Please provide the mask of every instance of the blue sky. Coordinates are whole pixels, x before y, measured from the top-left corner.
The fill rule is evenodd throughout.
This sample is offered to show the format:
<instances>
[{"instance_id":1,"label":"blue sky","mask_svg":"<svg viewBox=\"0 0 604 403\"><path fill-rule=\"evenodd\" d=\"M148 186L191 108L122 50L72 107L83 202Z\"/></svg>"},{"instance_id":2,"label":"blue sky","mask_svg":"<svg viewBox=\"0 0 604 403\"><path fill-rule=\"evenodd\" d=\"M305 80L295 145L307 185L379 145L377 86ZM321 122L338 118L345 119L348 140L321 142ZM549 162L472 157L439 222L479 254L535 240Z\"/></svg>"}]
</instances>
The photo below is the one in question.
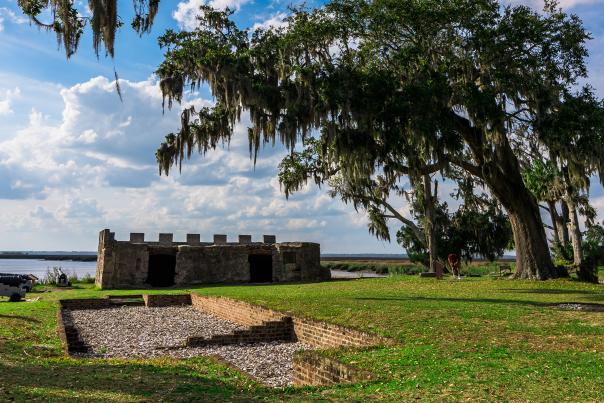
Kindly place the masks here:
<instances>
[{"instance_id":1,"label":"blue sky","mask_svg":"<svg viewBox=\"0 0 604 403\"><path fill-rule=\"evenodd\" d=\"M162 1L152 32L141 39L128 27L132 9L132 1L120 1L120 15L126 24L118 34L115 59L95 56L89 32L83 37L79 52L67 62L53 34L33 28L19 11L15 0L0 0L0 250L95 250L99 229L110 228L116 231L118 239L126 239L129 232L146 232L151 240L160 232L174 232L176 239L183 239L187 232L201 233L203 239L211 239L213 233L226 233L233 239L239 234L251 234L257 239L263 234L276 234L279 240L303 240L320 242L325 253L401 253L399 245L376 240L367 233L365 214L328 197L325 190L310 186L286 201L276 179L276 168L284 153L280 147L264 149L255 168L249 159L244 121L237 129L238 134L228 150L217 150L202 158L196 157L184 167L182 174L159 178L154 159L155 149L166 134L178 128L178 110L162 113L160 94L152 74L163 58L155 38L167 28L185 29L195 23L195 11L205 0ZM604 97L604 0L563 0L560 5L582 18L594 38L590 43L590 84ZM242 25L277 23L293 1L269 0L210 0L212 6L236 8L235 18ZM112 81L114 67L120 75L125 103L119 103ZM604 192L599 185L592 190L593 204L604 213ZM190 97L189 102L208 105L211 101L209 94L203 91ZM524 3L540 9L541 3L536 0ZM405 215L408 208L402 201L398 204ZM442 196L449 193L446 185L441 187ZM308 7L322 2L306 0Z\"/></svg>"}]
</instances>

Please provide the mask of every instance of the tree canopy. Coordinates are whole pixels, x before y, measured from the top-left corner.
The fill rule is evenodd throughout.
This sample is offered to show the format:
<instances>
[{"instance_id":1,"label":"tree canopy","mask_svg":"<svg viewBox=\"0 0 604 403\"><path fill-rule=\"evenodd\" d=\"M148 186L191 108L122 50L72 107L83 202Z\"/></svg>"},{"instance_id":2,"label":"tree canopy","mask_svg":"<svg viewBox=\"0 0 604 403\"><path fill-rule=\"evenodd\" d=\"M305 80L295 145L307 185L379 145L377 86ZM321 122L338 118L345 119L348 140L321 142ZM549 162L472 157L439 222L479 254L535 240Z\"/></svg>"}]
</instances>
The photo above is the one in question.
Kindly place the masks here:
<instances>
[{"instance_id":1,"label":"tree canopy","mask_svg":"<svg viewBox=\"0 0 604 403\"><path fill-rule=\"evenodd\" d=\"M217 102L215 107L198 111L189 107L183 114L181 131L168 137L156 154L163 173L196 150L203 152L230 138L233 126L245 111L251 115L249 134L251 152L255 154L262 143L280 141L291 149L314 133L318 133L330 152L321 156L337 164L343 177L363 181L379 172L399 173L402 165L413 169L416 161L453 164L485 184L506 210L512 223L517 251L517 269L520 277L545 279L558 275L550 256L537 202L523 182L518 157L528 141L548 143L555 134L542 123L561 115L561 104L580 78L585 76L586 41L589 37L577 17L565 14L550 2L542 14L523 6L502 6L495 0L402 1L398 0L333 0L323 7L312 10L298 9L287 19L287 27L250 32L238 28L227 13L205 8L197 29L192 32L167 32L160 41L167 49L166 58L158 70L167 104L181 99L184 87L208 83ZM572 154L570 144L561 141L560 154Z\"/></svg>"}]
</instances>

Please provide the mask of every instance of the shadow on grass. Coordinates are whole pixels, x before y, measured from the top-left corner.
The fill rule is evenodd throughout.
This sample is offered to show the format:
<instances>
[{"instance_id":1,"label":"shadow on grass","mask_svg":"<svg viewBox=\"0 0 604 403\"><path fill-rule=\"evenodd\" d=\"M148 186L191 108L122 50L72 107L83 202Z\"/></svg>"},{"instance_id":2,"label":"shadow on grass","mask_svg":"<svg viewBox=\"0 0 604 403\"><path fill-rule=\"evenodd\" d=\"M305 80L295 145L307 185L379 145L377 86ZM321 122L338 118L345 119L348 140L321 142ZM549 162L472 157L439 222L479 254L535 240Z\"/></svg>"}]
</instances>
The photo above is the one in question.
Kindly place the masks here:
<instances>
[{"instance_id":1,"label":"shadow on grass","mask_svg":"<svg viewBox=\"0 0 604 403\"><path fill-rule=\"evenodd\" d=\"M591 295L595 295L604 296L604 292L591 291L587 290L571 290L549 289L518 289L510 288L508 289L501 289L501 291L511 292L515 293L538 294L549 294L553 295L562 294L570 294Z\"/></svg>"},{"instance_id":2,"label":"shadow on grass","mask_svg":"<svg viewBox=\"0 0 604 403\"><path fill-rule=\"evenodd\" d=\"M548 307L554 305L550 302L544 302L508 299L486 298L456 298L434 297L411 297L407 298L393 297L360 297L355 300L377 301L407 301L450 302L473 303L503 304L519 305L523 305L541 307Z\"/></svg>"},{"instance_id":3,"label":"shadow on grass","mask_svg":"<svg viewBox=\"0 0 604 403\"><path fill-rule=\"evenodd\" d=\"M39 320L35 318L24 316L14 315L10 315L0 314L0 319L15 319L32 323L40 323L40 320Z\"/></svg>"},{"instance_id":4,"label":"shadow on grass","mask_svg":"<svg viewBox=\"0 0 604 403\"><path fill-rule=\"evenodd\" d=\"M230 370L206 366L202 363L194 367L177 363L173 366L167 366L163 363L156 365L138 363L78 362L67 360L63 362L41 363L29 361L22 361L16 365L7 365L0 362L1 385L5 394L2 398L19 400L30 397L45 397L32 392L37 389L37 393L44 393L44 389L52 391L52 396L68 398L84 398L95 400L106 398L107 394L122 395L120 400L155 401L161 400L174 401L208 401L241 400L268 397L274 394L271 389L264 387L251 387L247 385Z\"/></svg>"}]
</instances>

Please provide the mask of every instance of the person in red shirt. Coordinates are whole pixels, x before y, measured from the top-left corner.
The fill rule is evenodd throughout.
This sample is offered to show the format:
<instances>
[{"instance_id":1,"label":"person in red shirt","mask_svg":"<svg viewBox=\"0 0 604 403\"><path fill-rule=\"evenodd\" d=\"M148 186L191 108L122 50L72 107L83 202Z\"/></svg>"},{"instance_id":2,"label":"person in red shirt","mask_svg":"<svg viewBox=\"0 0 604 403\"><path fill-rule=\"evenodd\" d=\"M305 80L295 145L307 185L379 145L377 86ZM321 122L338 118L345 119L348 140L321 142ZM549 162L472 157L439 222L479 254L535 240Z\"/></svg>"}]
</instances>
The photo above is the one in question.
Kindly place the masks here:
<instances>
[{"instance_id":1,"label":"person in red shirt","mask_svg":"<svg viewBox=\"0 0 604 403\"><path fill-rule=\"evenodd\" d=\"M453 277L457 279L461 279L460 272L460 260L458 255L454 253L450 253L447 260L452 271Z\"/></svg>"}]
</instances>

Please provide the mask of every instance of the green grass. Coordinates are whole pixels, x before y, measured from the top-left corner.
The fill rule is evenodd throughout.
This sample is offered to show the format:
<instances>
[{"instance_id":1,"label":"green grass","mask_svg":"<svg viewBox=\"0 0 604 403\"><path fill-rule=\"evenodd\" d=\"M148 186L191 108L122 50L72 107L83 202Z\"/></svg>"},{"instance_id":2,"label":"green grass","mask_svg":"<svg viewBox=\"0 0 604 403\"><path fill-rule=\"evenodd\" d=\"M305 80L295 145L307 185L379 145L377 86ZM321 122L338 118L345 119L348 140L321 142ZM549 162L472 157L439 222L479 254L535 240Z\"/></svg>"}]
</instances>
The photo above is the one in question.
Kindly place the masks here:
<instances>
[{"instance_id":1,"label":"green grass","mask_svg":"<svg viewBox=\"0 0 604 403\"><path fill-rule=\"evenodd\" d=\"M471 277L462 281L421 279L416 276L395 276L387 278L305 284L254 286L217 286L193 289L201 294L227 296L383 335L394 339L399 345L391 347L329 351L328 354L379 375L376 381L360 385L342 385L334 387L270 389L207 358L187 360L164 359L146 360L77 360L62 355L55 327L56 300L62 298L100 297L110 293L138 293L142 291L99 291L82 284L82 289L29 294L30 298L41 298L35 302L16 303L0 302L0 399L75 401L90 400L135 401L280 400L374 400L407 401L413 399L448 401L461 400L604 401L604 313L560 311L552 308L551 304L566 302L604 303L604 287L567 280L536 282Z\"/></svg>"},{"instance_id":2,"label":"green grass","mask_svg":"<svg viewBox=\"0 0 604 403\"><path fill-rule=\"evenodd\" d=\"M350 260L344 260L330 261L321 261L322 266L332 270L339 270L351 272L357 272L368 271L380 274L401 275L415 275L427 270L420 264L412 263L409 261L394 261ZM513 263L505 262L484 262L479 261L466 264L462 264L461 271L463 275L470 276L480 276L499 275L501 266L513 267Z\"/></svg>"},{"instance_id":3,"label":"green grass","mask_svg":"<svg viewBox=\"0 0 604 403\"><path fill-rule=\"evenodd\" d=\"M347 261L322 261L321 265L331 270L339 270L351 272L360 272L365 271L374 272L380 274L390 274L394 275L413 274L417 274L426 270L422 266L407 262L370 261Z\"/></svg>"}]
</instances>

